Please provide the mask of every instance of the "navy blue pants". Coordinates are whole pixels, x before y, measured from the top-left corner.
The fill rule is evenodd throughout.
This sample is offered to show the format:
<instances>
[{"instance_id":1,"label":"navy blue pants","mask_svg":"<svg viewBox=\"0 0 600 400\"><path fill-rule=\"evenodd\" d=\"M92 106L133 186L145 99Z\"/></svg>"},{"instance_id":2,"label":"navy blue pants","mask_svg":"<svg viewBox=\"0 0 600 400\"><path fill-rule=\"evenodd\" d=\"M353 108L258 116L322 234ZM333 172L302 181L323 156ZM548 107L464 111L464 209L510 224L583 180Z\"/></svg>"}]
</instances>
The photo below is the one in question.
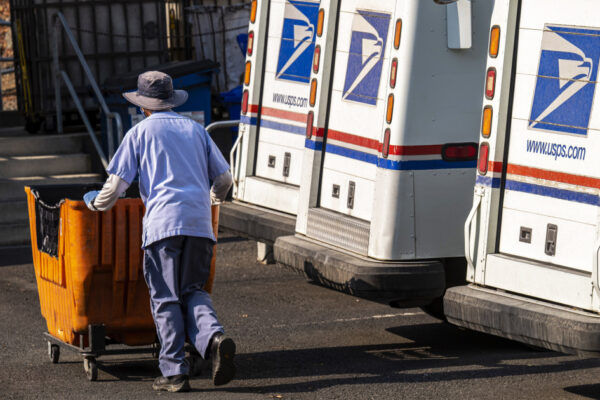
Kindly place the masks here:
<instances>
[{"instance_id":1,"label":"navy blue pants","mask_svg":"<svg viewBox=\"0 0 600 400\"><path fill-rule=\"evenodd\" d=\"M184 348L186 335L205 359L210 340L216 332L223 332L223 328L218 321L210 296L203 288L209 276L213 244L211 239L187 236L174 236L151 244L144 251L144 276L150 292L151 308L161 346L159 357L159 367L164 377L189 373L186 361Z\"/></svg>"}]
</instances>

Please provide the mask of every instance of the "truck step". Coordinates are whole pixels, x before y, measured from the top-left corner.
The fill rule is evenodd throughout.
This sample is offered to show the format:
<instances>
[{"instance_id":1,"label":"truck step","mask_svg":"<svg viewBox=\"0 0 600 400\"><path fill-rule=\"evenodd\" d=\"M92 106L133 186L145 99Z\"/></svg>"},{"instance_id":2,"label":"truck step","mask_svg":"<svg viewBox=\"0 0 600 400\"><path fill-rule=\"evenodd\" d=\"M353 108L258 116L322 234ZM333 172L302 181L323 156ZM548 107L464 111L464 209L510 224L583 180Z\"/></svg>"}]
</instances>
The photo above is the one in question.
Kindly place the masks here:
<instances>
[{"instance_id":1,"label":"truck step","mask_svg":"<svg viewBox=\"0 0 600 400\"><path fill-rule=\"evenodd\" d=\"M28 156L54 154L72 154L82 152L84 141L88 135L84 133L74 133L76 134L52 135L20 135L0 137L0 157L19 156Z\"/></svg>"}]
</instances>

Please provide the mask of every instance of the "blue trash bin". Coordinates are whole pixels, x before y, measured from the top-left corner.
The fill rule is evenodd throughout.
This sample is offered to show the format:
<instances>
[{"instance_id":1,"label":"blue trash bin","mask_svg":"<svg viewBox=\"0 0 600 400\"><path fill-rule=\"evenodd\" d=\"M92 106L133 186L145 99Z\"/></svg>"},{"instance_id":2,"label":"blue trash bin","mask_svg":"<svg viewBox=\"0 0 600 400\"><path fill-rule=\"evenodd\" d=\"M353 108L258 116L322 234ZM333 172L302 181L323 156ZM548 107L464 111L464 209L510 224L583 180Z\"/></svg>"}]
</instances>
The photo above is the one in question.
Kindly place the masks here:
<instances>
[{"instance_id":1,"label":"blue trash bin","mask_svg":"<svg viewBox=\"0 0 600 400\"><path fill-rule=\"evenodd\" d=\"M240 119L241 111L241 102L243 91L243 85L240 85L227 92L220 93L221 100L228 112L230 120L236 120ZM236 130L237 133L237 127Z\"/></svg>"},{"instance_id":2,"label":"blue trash bin","mask_svg":"<svg viewBox=\"0 0 600 400\"><path fill-rule=\"evenodd\" d=\"M174 109L174 111L187 116L206 126L211 122L211 88L212 74L218 70L219 64L209 60L191 61L173 62L152 67L109 78L105 81L103 87L109 109L120 114L123 124L124 134L134 125L144 118L140 109L123 98L122 93L137 90L137 75L150 70L157 70L169 74L173 79L174 89L182 89L188 91L188 100L182 105ZM102 118L101 127L103 148L107 152L108 144L106 121ZM117 143L116 131L114 137L114 142Z\"/></svg>"}]
</instances>

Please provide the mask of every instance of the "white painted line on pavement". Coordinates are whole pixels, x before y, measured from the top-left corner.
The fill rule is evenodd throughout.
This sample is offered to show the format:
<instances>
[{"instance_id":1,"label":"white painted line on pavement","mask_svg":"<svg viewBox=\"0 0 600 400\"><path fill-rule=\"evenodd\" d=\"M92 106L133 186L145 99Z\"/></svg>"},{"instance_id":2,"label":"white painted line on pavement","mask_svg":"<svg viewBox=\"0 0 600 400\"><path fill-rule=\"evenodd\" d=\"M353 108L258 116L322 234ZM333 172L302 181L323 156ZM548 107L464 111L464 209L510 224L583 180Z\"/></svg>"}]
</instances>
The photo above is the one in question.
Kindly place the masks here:
<instances>
[{"instance_id":1,"label":"white painted line on pavement","mask_svg":"<svg viewBox=\"0 0 600 400\"><path fill-rule=\"evenodd\" d=\"M390 314L376 315L363 317L347 318L343 318L331 320L314 321L302 323L288 324L280 324L272 325L273 328L280 328L296 326L317 325L336 323L354 322L358 321L373 320L400 317L421 315L426 314L423 312L406 312L402 313Z\"/></svg>"}]
</instances>

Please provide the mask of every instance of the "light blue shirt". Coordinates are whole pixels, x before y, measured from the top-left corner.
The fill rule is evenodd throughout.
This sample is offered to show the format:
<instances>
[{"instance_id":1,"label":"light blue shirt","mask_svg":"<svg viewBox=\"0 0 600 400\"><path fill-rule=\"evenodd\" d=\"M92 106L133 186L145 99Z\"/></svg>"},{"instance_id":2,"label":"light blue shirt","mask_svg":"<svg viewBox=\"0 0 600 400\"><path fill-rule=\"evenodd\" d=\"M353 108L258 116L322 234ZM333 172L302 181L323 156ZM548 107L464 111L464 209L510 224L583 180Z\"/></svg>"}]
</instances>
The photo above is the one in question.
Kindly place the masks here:
<instances>
[{"instance_id":1,"label":"light blue shirt","mask_svg":"<svg viewBox=\"0 0 600 400\"><path fill-rule=\"evenodd\" d=\"M229 165L204 128L194 121L171 111L156 112L136 125L128 131L107 169L107 173L116 175L129 184L139 175L139 187L142 200L146 208L144 219L142 247L146 247L159 240L172 236L183 235L209 238L215 240L212 230L210 194L211 182L218 176L229 170Z\"/></svg>"}]
</instances>

